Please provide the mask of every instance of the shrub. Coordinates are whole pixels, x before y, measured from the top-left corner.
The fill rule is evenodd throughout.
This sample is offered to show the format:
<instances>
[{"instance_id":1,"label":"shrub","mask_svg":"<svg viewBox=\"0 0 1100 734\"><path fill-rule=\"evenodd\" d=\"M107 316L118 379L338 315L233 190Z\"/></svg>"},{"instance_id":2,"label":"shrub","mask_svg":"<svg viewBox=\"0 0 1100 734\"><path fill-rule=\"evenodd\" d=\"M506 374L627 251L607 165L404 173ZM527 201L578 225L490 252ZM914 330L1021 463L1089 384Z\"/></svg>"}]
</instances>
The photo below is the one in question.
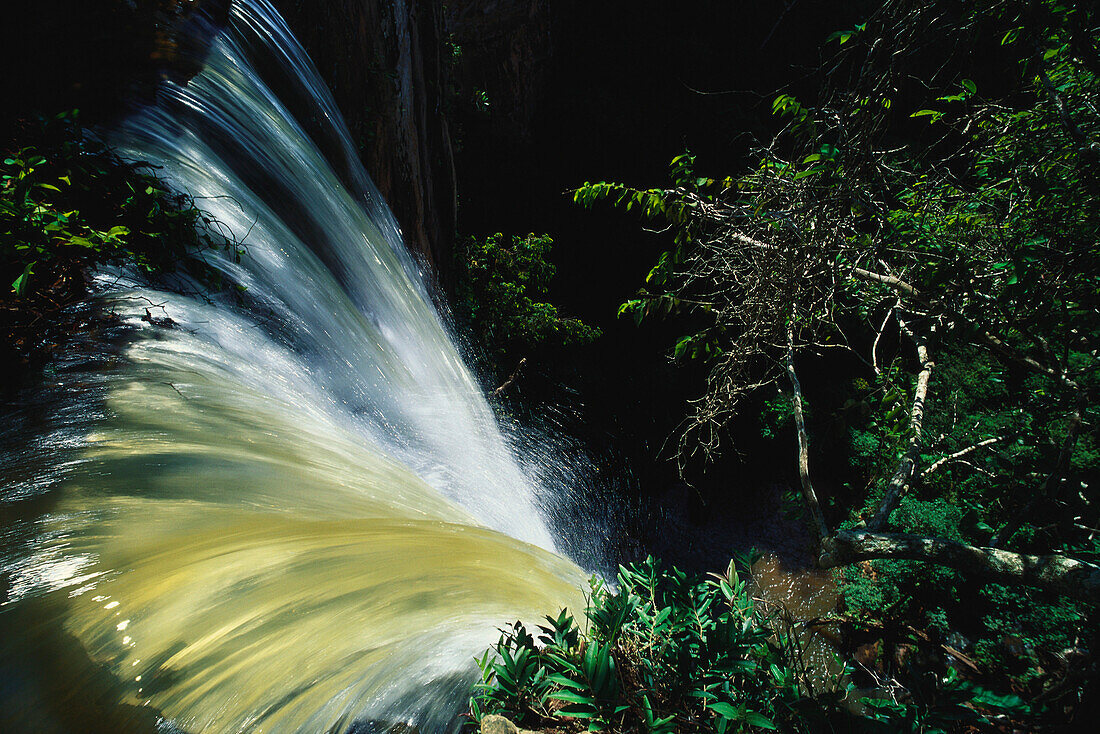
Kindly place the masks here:
<instances>
[{"instance_id":1,"label":"shrub","mask_svg":"<svg viewBox=\"0 0 1100 734\"><path fill-rule=\"evenodd\" d=\"M78 277L84 267L109 263L129 263L150 274L194 266L185 256L215 243L201 225L212 223L195 206L191 197L174 192L151 171L151 166L125 162L81 127L74 111L26 124L16 144L3 158L0 194L0 266L5 283L11 283L9 298L23 299L53 286L60 277ZM213 277L211 272L197 272L205 281ZM238 246L219 237L225 247Z\"/></svg>"},{"instance_id":2,"label":"shrub","mask_svg":"<svg viewBox=\"0 0 1100 734\"><path fill-rule=\"evenodd\" d=\"M562 317L557 307L548 302L550 282L556 270L548 260L554 242L549 235L513 236L507 239L500 232L481 240L471 237L459 242L457 249L458 267L458 307L481 343L500 367L510 368L517 359L543 347L558 347L590 342L599 336L599 330L576 319Z\"/></svg>"},{"instance_id":3,"label":"shrub","mask_svg":"<svg viewBox=\"0 0 1100 734\"><path fill-rule=\"evenodd\" d=\"M979 723L984 719L974 705L1004 711L1023 706L1017 699L998 699L954 675L923 675L912 694L884 698L881 689L862 696L849 681L852 669L846 666L839 677L810 670L802 656L800 639L806 628L788 620L779 625L753 601L750 583L732 561L726 574L695 578L652 559L619 570L616 590L594 579L584 631L565 610L532 633L519 621L504 631L498 643L477 661L482 673L471 701L471 716L476 722L489 713L502 713L524 726L565 731L650 732L733 732L778 730L788 732L852 732L947 731L953 722Z\"/></svg>"}]
</instances>

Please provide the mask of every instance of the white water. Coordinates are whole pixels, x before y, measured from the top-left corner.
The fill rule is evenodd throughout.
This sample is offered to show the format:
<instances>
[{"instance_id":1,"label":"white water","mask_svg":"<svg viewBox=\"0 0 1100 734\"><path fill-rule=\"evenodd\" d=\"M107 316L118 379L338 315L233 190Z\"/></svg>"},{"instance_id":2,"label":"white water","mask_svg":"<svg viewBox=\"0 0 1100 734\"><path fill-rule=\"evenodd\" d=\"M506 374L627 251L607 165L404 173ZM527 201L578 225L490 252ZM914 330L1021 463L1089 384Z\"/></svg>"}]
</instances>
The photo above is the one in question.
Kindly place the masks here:
<instances>
[{"instance_id":1,"label":"white water","mask_svg":"<svg viewBox=\"0 0 1100 734\"><path fill-rule=\"evenodd\" d=\"M102 307L118 315L114 358L98 343L61 359L38 417L26 417L4 440L4 539L7 602L0 608L0 728L67 731L74 719L98 718L103 730L140 729L153 720L188 731L341 731L366 721L417 723L423 732L448 729L469 685L473 657L495 638L494 626L578 604L581 571L560 557L539 506L537 485L523 471L431 303L416 264L404 249L394 220L360 167L336 109L308 60L266 0L235 1L231 26L215 43L203 73L185 86L168 85L162 104L129 120L112 138L126 156L151 162L244 244L244 257L208 250L203 258L245 292L241 301L157 291L122 273L101 274ZM176 323L170 329L141 320L147 309ZM342 170L338 178L317 143Z\"/></svg>"}]
</instances>

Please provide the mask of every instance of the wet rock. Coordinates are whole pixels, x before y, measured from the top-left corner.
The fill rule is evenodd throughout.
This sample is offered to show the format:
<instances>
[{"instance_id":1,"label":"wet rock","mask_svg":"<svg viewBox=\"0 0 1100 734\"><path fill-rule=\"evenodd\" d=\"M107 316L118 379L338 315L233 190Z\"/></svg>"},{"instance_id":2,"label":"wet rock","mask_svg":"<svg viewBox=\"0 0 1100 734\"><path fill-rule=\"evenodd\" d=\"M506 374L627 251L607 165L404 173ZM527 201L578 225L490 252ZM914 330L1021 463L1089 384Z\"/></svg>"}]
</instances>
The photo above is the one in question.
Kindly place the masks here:
<instances>
[{"instance_id":1,"label":"wet rock","mask_svg":"<svg viewBox=\"0 0 1100 734\"><path fill-rule=\"evenodd\" d=\"M487 715L482 718L480 730L481 734L519 734L519 730L517 726L504 716L496 715Z\"/></svg>"},{"instance_id":2,"label":"wet rock","mask_svg":"<svg viewBox=\"0 0 1100 734\"><path fill-rule=\"evenodd\" d=\"M879 657L881 653L881 641L874 641L874 642L863 644L856 648L855 655L857 661L864 667L868 669L875 669L878 664Z\"/></svg>"},{"instance_id":3,"label":"wet rock","mask_svg":"<svg viewBox=\"0 0 1100 734\"><path fill-rule=\"evenodd\" d=\"M14 7L4 18L15 31L7 38L5 74L0 79L0 89L11 119L36 113L52 114L79 107L84 122L109 122L136 105L152 100L159 83L167 77L184 84L201 69L208 47L218 30L228 20L229 0L113 0L90 3L75 3L70 0L39 0ZM5 134L4 121L0 119L0 134Z\"/></svg>"},{"instance_id":4,"label":"wet rock","mask_svg":"<svg viewBox=\"0 0 1100 734\"><path fill-rule=\"evenodd\" d=\"M496 715L487 715L482 718L480 730L480 734L543 734L540 732L519 728L511 721L504 716Z\"/></svg>"}]
</instances>

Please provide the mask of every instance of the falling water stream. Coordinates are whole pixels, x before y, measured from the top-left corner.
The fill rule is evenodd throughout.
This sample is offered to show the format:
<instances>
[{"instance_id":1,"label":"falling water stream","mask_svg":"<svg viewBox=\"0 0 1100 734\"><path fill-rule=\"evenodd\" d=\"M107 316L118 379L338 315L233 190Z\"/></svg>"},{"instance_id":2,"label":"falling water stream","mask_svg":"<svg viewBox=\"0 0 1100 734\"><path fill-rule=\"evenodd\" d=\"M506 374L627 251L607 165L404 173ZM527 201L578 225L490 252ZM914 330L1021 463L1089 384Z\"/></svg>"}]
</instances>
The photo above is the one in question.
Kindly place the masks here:
<instances>
[{"instance_id":1,"label":"falling water stream","mask_svg":"<svg viewBox=\"0 0 1100 734\"><path fill-rule=\"evenodd\" d=\"M234 2L231 21L212 45L204 72L185 85L167 84L161 101L109 134L127 157L151 162L243 245L239 263L232 249L201 254L242 295L232 299L154 289L128 272L101 272L94 310L116 318L92 347L73 344L57 358L36 401L2 430L3 596L0 617L0 729L13 731L140 730L142 726L189 732L386 730L396 721L430 732L450 730L470 681L472 657L496 638L495 626L577 604L584 574L560 556L540 506L539 487L521 467L433 306L416 263L405 250L394 220L360 167L334 104L302 50L266 0Z\"/></svg>"}]
</instances>

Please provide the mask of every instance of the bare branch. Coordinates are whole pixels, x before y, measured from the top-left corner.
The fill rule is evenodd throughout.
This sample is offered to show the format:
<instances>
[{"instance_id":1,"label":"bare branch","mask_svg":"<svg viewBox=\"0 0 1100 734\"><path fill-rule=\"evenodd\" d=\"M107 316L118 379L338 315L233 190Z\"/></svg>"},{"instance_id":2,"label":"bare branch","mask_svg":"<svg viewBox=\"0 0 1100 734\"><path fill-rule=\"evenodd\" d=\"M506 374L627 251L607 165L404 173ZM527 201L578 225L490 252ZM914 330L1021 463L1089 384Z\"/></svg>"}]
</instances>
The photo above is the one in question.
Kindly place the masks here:
<instances>
[{"instance_id":1,"label":"bare branch","mask_svg":"<svg viewBox=\"0 0 1100 734\"><path fill-rule=\"evenodd\" d=\"M931 306L931 302L924 298L917 290L914 286L893 276L881 274L857 267L853 267L851 271L855 277L868 281L881 283L890 287L904 295L908 296L927 306Z\"/></svg>"},{"instance_id":2,"label":"bare branch","mask_svg":"<svg viewBox=\"0 0 1100 734\"><path fill-rule=\"evenodd\" d=\"M526 357L522 357L519 361L515 369L505 382L496 388L491 393L491 397L498 397L515 383L526 365L527 361Z\"/></svg>"},{"instance_id":3,"label":"bare branch","mask_svg":"<svg viewBox=\"0 0 1100 734\"><path fill-rule=\"evenodd\" d=\"M883 320L881 325L877 331L871 347L872 368L876 375L880 375L881 371L878 365L877 355L878 345L889 321L894 312L900 305L900 298L887 312Z\"/></svg>"},{"instance_id":4,"label":"bare branch","mask_svg":"<svg viewBox=\"0 0 1100 734\"><path fill-rule=\"evenodd\" d=\"M801 388L794 366L794 337L792 324L788 328L787 374L792 387L792 403L798 439L798 468L803 495L810 517L811 530L815 533L818 543L828 536L828 527L824 519L809 473L809 442L804 419Z\"/></svg>"},{"instance_id":5,"label":"bare branch","mask_svg":"<svg viewBox=\"0 0 1100 734\"><path fill-rule=\"evenodd\" d=\"M945 465L958 460L984 447L1006 440L1009 436L997 436L988 438L946 456L942 457L920 472L919 477L921 481L925 480L938 469Z\"/></svg>"},{"instance_id":6,"label":"bare branch","mask_svg":"<svg viewBox=\"0 0 1100 734\"><path fill-rule=\"evenodd\" d=\"M910 414L910 428L911 434L908 447L899 462L892 478L887 486L883 500L878 510L867 527L875 531L885 526L891 513L904 496L919 459L922 443L922 432L928 388L934 366L930 356L927 335L922 334L915 338L918 361L920 366L914 398ZM902 329L909 333L907 325L899 318Z\"/></svg>"}]
</instances>

